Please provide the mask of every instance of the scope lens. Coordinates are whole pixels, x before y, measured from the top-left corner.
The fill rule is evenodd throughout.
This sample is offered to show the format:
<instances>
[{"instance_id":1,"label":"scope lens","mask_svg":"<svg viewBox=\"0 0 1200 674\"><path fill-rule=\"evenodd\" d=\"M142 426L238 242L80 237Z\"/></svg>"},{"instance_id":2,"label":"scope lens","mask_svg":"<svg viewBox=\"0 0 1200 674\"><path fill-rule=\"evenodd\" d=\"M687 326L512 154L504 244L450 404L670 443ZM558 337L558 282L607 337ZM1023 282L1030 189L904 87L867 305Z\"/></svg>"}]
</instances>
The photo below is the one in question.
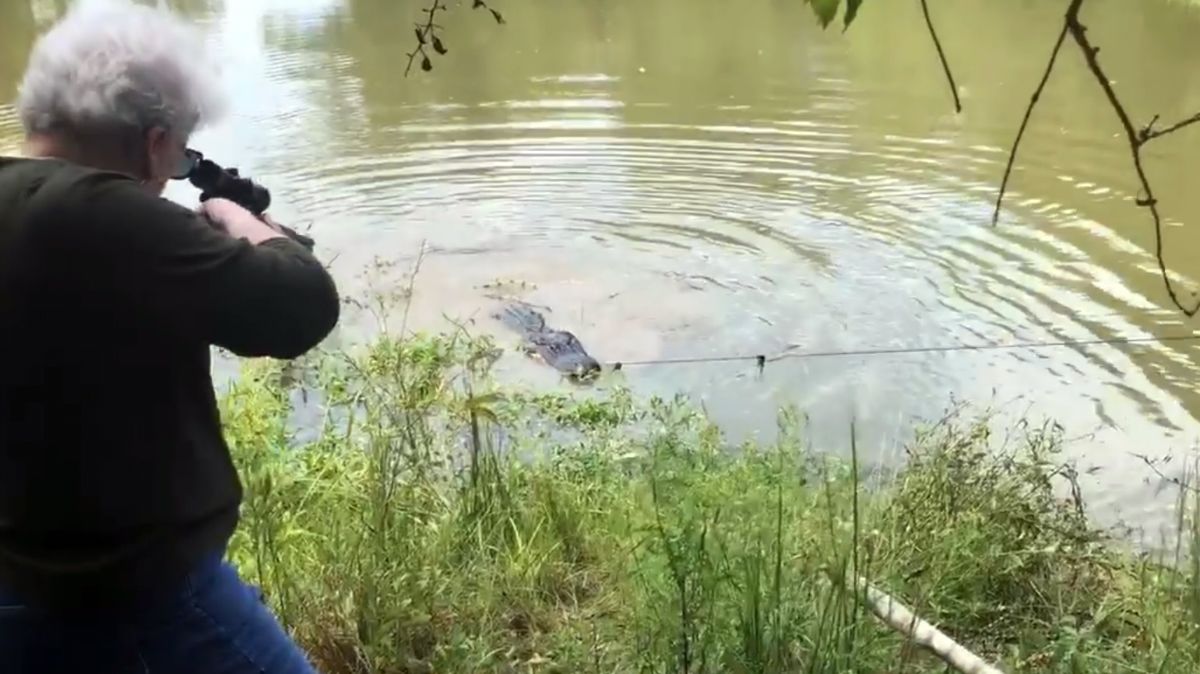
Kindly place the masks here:
<instances>
[{"instance_id":1,"label":"scope lens","mask_svg":"<svg viewBox=\"0 0 1200 674\"><path fill-rule=\"evenodd\" d=\"M172 177L177 180L187 179L204 156L199 152L190 148L186 148L180 161Z\"/></svg>"}]
</instances>

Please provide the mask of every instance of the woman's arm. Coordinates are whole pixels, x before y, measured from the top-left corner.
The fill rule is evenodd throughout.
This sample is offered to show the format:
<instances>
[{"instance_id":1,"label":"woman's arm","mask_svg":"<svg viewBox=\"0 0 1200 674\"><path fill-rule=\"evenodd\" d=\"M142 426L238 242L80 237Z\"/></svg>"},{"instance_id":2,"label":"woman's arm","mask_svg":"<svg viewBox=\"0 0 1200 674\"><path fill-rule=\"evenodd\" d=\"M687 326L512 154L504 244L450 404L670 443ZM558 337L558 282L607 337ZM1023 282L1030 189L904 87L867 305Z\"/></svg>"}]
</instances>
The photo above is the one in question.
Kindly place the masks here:
<instances>
[{"instance_id":1,"label":"woman's arm","mask_svg":"<svg viewBox=\"0 0 1200 674\"><path fill-rule=\"evenodd\" d=\"M61 236L55 247L71 246L72 255L84 256L94 287L90 293L99 301L126 302L165 328L245 356L263 356L287 359L297 357L317 345L335 327L340 315L340 298L334 281L322 264L306 249L245 211L244 219L235 204L214 204L207 209L228 231L220 231L204 217L170 201L146 193L132 181L105 174L93 174L80 181L78 191L79 215L64 227L56 227Z\"/></svg>"}]
</instances>

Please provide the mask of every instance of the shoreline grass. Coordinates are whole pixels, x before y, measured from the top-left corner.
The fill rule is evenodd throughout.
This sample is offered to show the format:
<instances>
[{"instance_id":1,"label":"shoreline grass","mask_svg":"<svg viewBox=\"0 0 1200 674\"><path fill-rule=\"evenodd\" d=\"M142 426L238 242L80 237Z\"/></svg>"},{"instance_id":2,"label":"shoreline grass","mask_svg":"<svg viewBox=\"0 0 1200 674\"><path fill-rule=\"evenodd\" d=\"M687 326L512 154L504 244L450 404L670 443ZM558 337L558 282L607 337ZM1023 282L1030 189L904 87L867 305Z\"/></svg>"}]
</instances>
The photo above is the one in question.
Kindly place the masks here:
<instances>
[{"instance_id":1,"label":"shoreline grass","mask_svg":"<svg viewBox=\"0 0 1200 674\"><path fill-rule=\"evenodd\" d=\"M603 398L505 390L487 376L497 352L491 342L460 334L378 339L354 353L322 353L298 365L252 361L220 402L229 439L246 488L243 518L230 553L247 580L262 585L273 607L326 674L446 672L943 672L947 666L874 618L855 580L862 576L1004 672L1200 672L1200 495L1182 487L1178 544L1169 559L1131 553L1090 524L1071 466L1060 457L1061 430L1052 425L1024 427L1000 444L983 421L952 416L915 434L904 467L882 484L873 484L856 463L820 455L804 445L798 414L781 411L778 438L773 444L728 446L718 429L682 400L637 400L622 390ZM301 398L322 412L315 429L299 436L290 421Z\"/></svg>"}]
</instances>

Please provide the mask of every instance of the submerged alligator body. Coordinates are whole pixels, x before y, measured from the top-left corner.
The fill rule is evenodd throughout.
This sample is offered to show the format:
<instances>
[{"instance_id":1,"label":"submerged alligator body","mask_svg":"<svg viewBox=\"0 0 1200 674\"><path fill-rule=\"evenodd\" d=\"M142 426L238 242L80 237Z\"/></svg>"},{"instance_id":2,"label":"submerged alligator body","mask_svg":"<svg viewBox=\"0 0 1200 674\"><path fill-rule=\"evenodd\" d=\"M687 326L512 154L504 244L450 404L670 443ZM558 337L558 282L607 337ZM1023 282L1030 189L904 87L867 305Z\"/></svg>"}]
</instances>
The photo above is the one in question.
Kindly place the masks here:
<instances>
[{"instance_id":1,"label":"submerged alligator body","mask_svg":"<svg viewBox=\"0 0 1200 674\"><path fill-rule=\"evenodd\" d=\"M524 348L527 353L541 358L544 362L558 370L573 377L582 378L591 376L602 370L599 362L588 354L580 342L572 333L547 327L544 317L530 305L516 301L507 303L503 310L494 316L501 322L521 335Z\"/></svg>"}]
</instances>

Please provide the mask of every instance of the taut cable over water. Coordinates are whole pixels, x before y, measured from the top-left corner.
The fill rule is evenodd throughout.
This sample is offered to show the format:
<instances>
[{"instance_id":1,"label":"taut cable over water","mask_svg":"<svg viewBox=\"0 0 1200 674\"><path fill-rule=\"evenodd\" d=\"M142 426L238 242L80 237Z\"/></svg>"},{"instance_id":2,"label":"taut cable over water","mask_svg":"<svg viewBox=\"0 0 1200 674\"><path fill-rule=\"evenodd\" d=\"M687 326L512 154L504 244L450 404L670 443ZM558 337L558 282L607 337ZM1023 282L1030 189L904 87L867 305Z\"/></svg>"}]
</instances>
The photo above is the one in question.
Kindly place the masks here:
<instances>
[{"instance_id":1,"label":"taut cable over water","mask_svg":"<svg viewBox=\"0 0 1200 674\"><path fill-rule=\"evenodd\" d=\"M610 368L616 370L631 366L714 363L721 362L754 361L761 372L767 363L793 359L892 355L1026 349L1057 348L1071 348L1084 346L1149 344L1175 342L1200 342L1200 334L1186 335L1166 335L1137 338L1099 338L1086 340L1031 341L1002 344L975 344L900 348L874 348L851 350L836 350L805 352L793 351L791 347L770 358L764 354L682 358L610 362Z\"/></svg>"}]
</instances>

